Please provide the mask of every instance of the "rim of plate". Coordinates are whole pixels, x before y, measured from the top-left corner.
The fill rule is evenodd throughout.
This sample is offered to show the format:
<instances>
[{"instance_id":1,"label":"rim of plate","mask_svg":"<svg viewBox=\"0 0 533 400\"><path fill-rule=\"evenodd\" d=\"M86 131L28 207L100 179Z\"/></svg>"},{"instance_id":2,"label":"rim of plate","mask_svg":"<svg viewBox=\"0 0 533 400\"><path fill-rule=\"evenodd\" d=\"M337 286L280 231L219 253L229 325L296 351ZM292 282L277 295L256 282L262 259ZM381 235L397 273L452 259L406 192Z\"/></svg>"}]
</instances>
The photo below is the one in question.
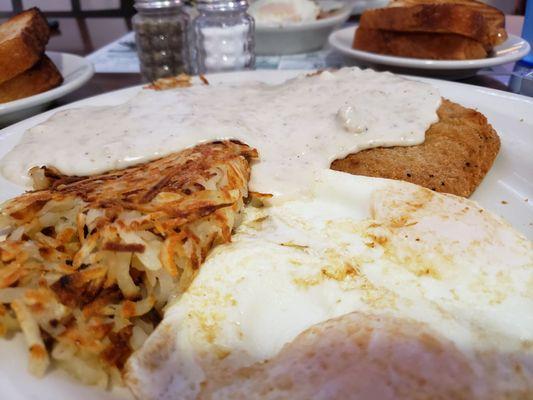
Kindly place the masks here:
<instances>
[{"instance_id":1,"label":"rim of plate","mask_svg":"<svg viewBox=\"0 0 533 400\"><path fill-rule=\"evenodd\" d=\"M58 68L63 76L64 81L60 86L38 94L6 103L0 104L0 116L42 104L56 99L77 89L87 82L94 74L94 68L91 62L83 57L68 53L47 51L46 54L52 58L59 57L65 58L71 63L77 63L75 69L66 75L62 69Z\"/></svg>"},{"instance_id":2,"label":"rim of plate","mask_svg":"<svg viewBox=\"0 0 533 400\"><path fill-rule=\"evenodd\" d=\"M385 65L433 70L442 69L454 70L475 69L494 66L516 61L528 54L531 48L528 42L518 36L510 34L505 42L495 47L496 50L499 54L482 59L468 60L440 60L420 59L378 54L360 50L356 50L351 47L354 35L358 25L357 25L334 31L329 37L329 42L331 46L342 53L364 61Z\"/></svg>"}]
</instances>

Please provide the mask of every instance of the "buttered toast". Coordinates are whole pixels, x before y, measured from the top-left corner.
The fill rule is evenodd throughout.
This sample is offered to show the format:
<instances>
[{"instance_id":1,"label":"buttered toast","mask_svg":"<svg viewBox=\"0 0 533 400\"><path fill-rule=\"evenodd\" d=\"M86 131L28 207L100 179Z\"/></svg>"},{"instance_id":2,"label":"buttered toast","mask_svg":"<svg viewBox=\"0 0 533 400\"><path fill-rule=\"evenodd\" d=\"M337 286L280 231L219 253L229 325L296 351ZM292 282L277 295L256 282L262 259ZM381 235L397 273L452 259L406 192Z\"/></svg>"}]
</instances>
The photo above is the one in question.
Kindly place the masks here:
<instances>
[{"instance_id":1,"label":"buttered toast","mask_svg":"<svg viewBox=\"0 0 533 400\"><path fill-rule=\"evenodd\" d=\"M353 47L362 50L376 53L406 57L429 59L442 59L444 53L448 59L462 60L484 58L487 56L487 52L481 43L469 38L460 35L449 33L402 32L395 32L376 29L370 29L359 27L356 35L354 39Z\"/></svg>"},{"instance_id":2,"label":"buttered toast","mask_svg":"<svg viewBox=\"0 0 533 400\"><path fill-rule=\"evenodd\" d=\"M368 10L361 16L360 26L365 28L404 32L454 33L480 42L488 49L505 41L507 37L505 30L505 18L503 13L497 9L480 2L472 0L397 0L390 3L388 7Z\"/></svg>"},{"instance_id":3,"label":"buttered toast","mask_svg":"<svg viewBox=\"0 0 533 400\"><path fill-rule=\"evenodd\" d=\"M354 38L353 47L365 51L406 57L451 60L475 59L487 57L493 47L504 42L507 38L504 13L495 8L474 0L395 0L386 7L364 11Z\"/></svg>"},{"instance_id":4,"label":"buttered toast","mask_svg":"<svg viewBox=\"0 0 533 400\"><path fill-rule=\"evenodd\" d=\"M45 54L33 67L11 79L0 84L0 103L4 103L15 100L31 96L51 89L61 84L63 79L59 71L50 59Z\"/></svg>"},{"instance_id":5,"label":"buttered toast","mask_svg":"<svg viewBox=\"0 0 533 400\"><path fill-rule=\"evenodd\" d=\"M32 8L21 13L11 18L0 26L0 84L9 80L29 69L40 59L43 53L50 36L50 30L44 17L40 11L36 8Z\"/></svg>"}]
</instances>

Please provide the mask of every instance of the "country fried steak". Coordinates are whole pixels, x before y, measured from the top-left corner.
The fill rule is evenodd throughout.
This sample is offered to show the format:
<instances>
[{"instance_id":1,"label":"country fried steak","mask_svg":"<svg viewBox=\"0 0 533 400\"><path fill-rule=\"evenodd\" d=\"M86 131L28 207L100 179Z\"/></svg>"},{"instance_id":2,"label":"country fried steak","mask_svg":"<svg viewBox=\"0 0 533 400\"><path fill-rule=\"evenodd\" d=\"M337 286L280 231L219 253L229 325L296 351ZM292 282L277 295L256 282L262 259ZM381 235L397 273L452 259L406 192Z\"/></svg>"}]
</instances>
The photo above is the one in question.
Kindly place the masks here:
<instances>
[{"instance_id":1,"label":"country fried steak","mask_svg":"<svg viewBox=\"0 0 533 400\"><path fill-rule=\"evenodd\" d=\"M437 112L440 119L426 131L425 140L421 145L412 146L368 149L334 161L331 165L332 169L358 175L403 180L420 185L435 191L469 197L475 190L491 167L500 149L500 139L483 114L444 99Z\"/></svg>"}]
</instances>

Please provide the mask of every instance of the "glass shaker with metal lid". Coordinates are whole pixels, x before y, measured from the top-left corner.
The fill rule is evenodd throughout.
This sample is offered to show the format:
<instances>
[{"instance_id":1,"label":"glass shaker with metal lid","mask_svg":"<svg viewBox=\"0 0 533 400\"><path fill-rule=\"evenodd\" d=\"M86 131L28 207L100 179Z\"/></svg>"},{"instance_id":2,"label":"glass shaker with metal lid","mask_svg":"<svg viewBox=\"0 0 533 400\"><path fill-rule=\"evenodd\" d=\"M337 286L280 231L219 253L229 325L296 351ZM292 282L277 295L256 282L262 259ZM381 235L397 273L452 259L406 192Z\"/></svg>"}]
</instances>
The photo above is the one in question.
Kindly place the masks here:
<instances>
[{"instance_id":1,"label":"glass shaker with metal lid","mask_svg":"<svg viewBox=\"0 0 533 400\"><path fill-rule=\"evenodd\" d=\"M182 9L182 0L136 0L135 7L139 12L133 17L133 22L138 54L141 66L141 72L147 80L152 81L163 77L174 76L180 73L188 71L189 67L188 58L189 58L187 32L188 32L189 20L188 14Z\"/></svg>"},{"instance_id":2,"label":"glass shaker with metal lid","mask_svg":"<svg viewBox=\"0 0 533 400\"><path fill-rule=\"evenodd\" d=\"M198 15L193 23L194 39L196 49L197 73L250 69L254 69L255 64L254 34L255 28L254 20L247 12L248 4L247 0L198 0L197 7Z\"/></svg>"}]
</instances>

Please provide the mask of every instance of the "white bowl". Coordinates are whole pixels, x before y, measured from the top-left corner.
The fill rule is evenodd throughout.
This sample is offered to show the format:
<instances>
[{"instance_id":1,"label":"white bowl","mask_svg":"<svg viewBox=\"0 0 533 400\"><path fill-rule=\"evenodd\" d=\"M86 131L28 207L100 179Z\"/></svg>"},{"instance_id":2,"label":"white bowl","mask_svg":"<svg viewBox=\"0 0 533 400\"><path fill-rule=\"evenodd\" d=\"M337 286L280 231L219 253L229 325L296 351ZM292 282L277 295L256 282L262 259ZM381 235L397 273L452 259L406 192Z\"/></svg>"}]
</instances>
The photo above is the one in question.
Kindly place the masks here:
<instances>
[{"instance_id":1,"label":"white bowl","mask_svg":"<svg viewBox=\"0 0 533 400\"><path fill-rule=\"evenodd\" d=\"M257 55L273 55L292 54L309 52L321 49L327 43L328 37L333 30L341 25L349 18L351 11L351 5L344 5L330 16L316 21L277 26L271 26L256 24L255 33L255 50Z\"/></svg>"}]
</instances>

